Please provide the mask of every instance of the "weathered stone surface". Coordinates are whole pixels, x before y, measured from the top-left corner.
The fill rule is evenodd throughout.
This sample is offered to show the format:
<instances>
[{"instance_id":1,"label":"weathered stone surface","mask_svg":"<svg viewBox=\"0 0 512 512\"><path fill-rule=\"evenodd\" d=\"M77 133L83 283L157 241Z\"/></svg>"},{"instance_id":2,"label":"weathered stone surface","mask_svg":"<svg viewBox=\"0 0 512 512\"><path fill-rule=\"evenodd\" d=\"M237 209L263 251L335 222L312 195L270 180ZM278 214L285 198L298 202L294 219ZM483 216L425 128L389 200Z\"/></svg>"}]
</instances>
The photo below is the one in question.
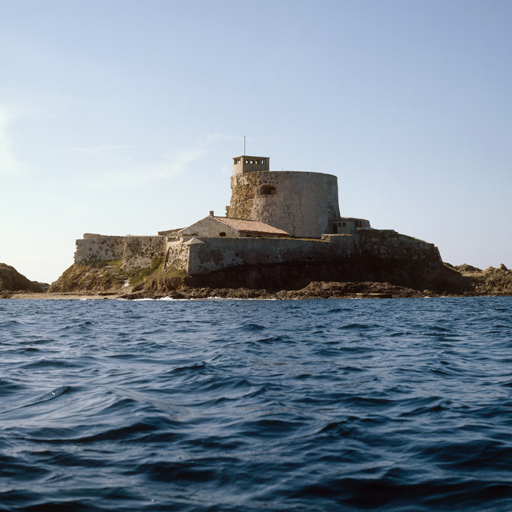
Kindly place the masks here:
<instances>
[{"instance_id":1,"label":"weathered stone surface","mask_svg":"<svg viewBox=\"0 0 512 512\"><path fill-rule=\"evenodd\" d=\"M118 260L123 257L124 245L124 237L120 236L107 236L103 235L87 233L83 235L83 239L76 240L76 250L74 258L75 263L80 263L94 259L102 261L109 261Z\"/></svg>"},{"instance_id":2,"label":"weathered stone surface","mask_svg":"<svg viewBox=\"0 0 512 512\"><path fill-rule=\"evenodd\" d=\"M150 266L155 259L164 257L166 245L166 236L159 235L155 236L113 236L85 233L83 239L76 240L76 250L74 259L75 263L85 263L93 261L100 262L104 262L122 260L124 270L142 269Z\"/></svg>"},{"instance_id":3,"label":"weathered stone surface","mask_svg":"<svg viewBox=\"0 0 512 512\"><path fill-rule=\"evenodd\" d=\"M128 270L140 269L150 267L155 259L162 259L165 250L166 240L165 236L126 236L124 240L123 265L123 269Z\"/></svg>"},{"instance_id":4,"label":"weathered stone surface","mask_svg":"<svg viewBox=\"0 0 512 512\"><path fill-rule=\"evenodd\" d=\"M322 234L330 232L329 221L340 217L338 198L338 188L336 176L321 173L284 171L277 172L269 171L261 171L234 175L231 179L232 197L227 213L228 217L261 221L283 230L295 237L303 237L320 238Z\"/></svg>"},{"instance_id":5,"label":"weathered stone surface","mask_svg":"<svg viewBox=\"0 0 512 512\"><path fill-rule=\"evenodd\" d=\"M254 265L258 266L289 263L322 263L331 262L335 265L340 265L357 260L361 263L375 266L377 261L380 267L390 266L409 267L419 269L415 272L429 272L441 267L442 262L438 249L432 244L388 230L358 230L357 235L325 235L320 239L224 238L198 238L202 243L185 246L178 241L174 241L168 244L169 251L166 258L167 265L182 269L189 275L196 276L243 265Z\"/></svg>"}]
</instances>

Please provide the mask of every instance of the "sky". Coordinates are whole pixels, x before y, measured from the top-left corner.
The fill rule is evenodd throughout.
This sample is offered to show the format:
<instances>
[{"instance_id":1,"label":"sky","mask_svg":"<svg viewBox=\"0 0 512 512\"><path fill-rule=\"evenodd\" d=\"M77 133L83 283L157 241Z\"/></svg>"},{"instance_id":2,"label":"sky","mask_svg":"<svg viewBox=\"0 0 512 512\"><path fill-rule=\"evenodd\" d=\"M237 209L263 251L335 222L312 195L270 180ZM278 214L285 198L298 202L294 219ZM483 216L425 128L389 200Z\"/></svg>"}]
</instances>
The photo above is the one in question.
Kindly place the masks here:
<instances>
[{"instance_id":1,"label":"sky","mask_svg":"<svg viewBox=\"0 0 512 512\"><path fill-rule=\"evenodd\" d=\"M444 261L481 267L512 265L512 1L506 0L104 0L0 0L0 262L11 265L32 280L53 283L72 263L76 240L85 233L151 235L163 230L184 227L208 215L210 209L223 216L230 199L231 158L245 153L270 158L271 170L317 171L337 175L341 215L369 219L373 228L393 230L436 244Z\"/></svg>"}]
</instances>

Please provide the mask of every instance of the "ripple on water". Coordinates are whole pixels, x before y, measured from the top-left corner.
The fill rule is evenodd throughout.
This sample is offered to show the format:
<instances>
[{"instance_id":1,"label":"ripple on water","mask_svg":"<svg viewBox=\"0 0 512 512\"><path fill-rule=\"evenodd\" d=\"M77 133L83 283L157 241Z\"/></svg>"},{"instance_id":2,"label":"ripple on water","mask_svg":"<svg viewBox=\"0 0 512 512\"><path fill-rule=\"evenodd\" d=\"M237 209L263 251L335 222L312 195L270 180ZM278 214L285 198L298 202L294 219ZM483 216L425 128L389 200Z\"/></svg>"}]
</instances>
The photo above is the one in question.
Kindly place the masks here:
<instances>
[{"instance_id":1,"label":"ripple on water","mask_svg":"<svg viewBox=\"0 0 512 512\"><path fill-rule=\"evenodd\" d=\"M329 510L436 511L440 510L497 511L512 509L511 371L512 298L450 298L367 301L332 300L302 301L5 301L0 304L0 501L2 510L72 510L95 511L187 510L194 511Z\"/></svg>"}]
</instances>

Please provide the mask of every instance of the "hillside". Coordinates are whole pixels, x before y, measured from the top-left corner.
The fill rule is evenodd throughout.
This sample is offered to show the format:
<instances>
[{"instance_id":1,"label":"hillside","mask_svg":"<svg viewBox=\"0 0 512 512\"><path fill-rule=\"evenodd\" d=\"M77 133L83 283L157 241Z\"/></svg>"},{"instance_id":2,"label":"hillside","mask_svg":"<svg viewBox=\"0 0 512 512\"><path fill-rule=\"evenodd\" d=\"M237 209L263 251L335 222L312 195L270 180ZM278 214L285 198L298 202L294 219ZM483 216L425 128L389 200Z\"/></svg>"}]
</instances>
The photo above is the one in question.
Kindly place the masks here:
<instances>
[{"instance_id":1,"label":"hillside","mask_svg":"<svg viewBox=\"0 0 512 512\"><path fill-rule=\"evenodd\" d=\"M0 297L8 296L13 292L17 292L21 291L28 292L41 293L47 290L49 285L42 283L31 281L23 275L18 272L15 268L4 263L0 263Z\"/></svg>"}]
</instances>

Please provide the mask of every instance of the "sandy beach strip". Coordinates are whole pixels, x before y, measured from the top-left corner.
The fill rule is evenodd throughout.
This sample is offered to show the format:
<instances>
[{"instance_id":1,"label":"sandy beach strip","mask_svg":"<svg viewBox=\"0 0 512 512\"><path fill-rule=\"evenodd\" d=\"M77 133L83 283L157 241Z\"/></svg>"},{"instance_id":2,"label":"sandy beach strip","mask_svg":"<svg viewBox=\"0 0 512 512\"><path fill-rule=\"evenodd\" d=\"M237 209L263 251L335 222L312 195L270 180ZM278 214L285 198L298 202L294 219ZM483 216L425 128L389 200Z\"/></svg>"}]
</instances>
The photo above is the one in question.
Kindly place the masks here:
<instances>
[{"instance_id":1,"label":"sandy beach strip","mask_svg":"<svg viewBox=\"0 0 512 512\"><path fill-rule=\"evenodd\" d=\"M36 293L18 292L14 292L6 297L6 299L18 299L41 300L96 300L115 299L119 299L122 295L114 294L102 295L98 294L76 293Z\"/></svg>"}]
</instances>

